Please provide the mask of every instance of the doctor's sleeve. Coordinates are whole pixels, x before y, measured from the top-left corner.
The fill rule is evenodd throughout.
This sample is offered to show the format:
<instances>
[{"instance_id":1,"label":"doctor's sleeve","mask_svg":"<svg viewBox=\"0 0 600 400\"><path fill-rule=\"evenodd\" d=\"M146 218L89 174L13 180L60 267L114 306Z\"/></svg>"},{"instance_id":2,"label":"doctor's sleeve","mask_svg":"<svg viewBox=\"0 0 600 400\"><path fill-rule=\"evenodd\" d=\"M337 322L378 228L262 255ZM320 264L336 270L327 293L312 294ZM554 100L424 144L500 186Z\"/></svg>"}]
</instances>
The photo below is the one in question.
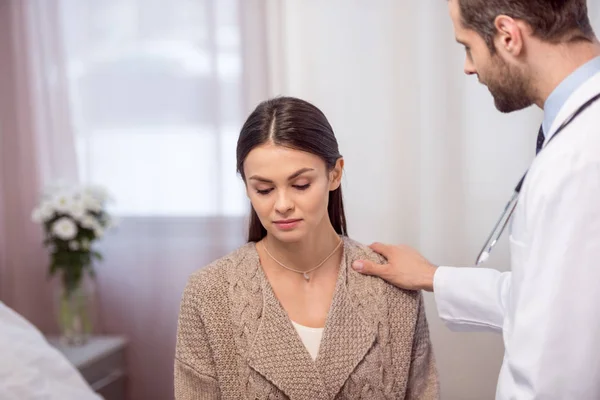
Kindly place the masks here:
<instances>
[{"instance_id":1,"label":"doctor's sleeve","mask_svg":"<svg viewBox=\"0 0 600 400\"><path fill-rule=\"evenodd\" d=\"M469 331L473 332L484 331L501 332L511 288L511 272L500 272L496 270L483 268L469 268L439 267L435 273L434 280L434 293L439 316L449 328L455 331Z\"/></svg>"},{"instance_id":2,"label":"doctor's sleeve","mask_svg":"<svg viewBox=\"0 0 600 400\"><path fill-rule=\"evenodd\" d=\"M551 188L541 193L532 192L526 204L528 210L534 210L527 221L533 234L528 248L524 253L522 274L519 278L520 291L514 305L516 311L510 337L506 341L506 363L514 381L520 389L520 398L549 400L558 399L600 399L600 281L600 163L572 163L578 166L558 176L544 176L543 186Z\"/></svg>"}]
</instances>

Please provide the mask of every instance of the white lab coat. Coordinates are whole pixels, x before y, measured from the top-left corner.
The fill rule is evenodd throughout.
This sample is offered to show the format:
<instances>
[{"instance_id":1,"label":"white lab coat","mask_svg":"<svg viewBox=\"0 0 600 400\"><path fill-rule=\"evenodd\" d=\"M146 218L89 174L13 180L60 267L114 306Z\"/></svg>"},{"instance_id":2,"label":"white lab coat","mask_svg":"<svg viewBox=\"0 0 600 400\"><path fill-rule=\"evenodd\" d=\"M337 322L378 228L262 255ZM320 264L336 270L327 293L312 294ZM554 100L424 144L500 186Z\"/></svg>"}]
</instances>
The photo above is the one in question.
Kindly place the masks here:
<instances>
[{"instance_id":1,"label":"white lab coat","mask_svg":"<svg viewBox=\"0 0 600 400\"><path fill-rule=\"evenodd\" d=\"M463 331L489 331L502 332L505 348L505 353L496 391L496 399L600 400L600 99L581 114L550 143L549 139L561 124L580 106L600 91L600 73L591 78L574 92L561 109L546 139L547 147L535 158L523 186L510 228L511 273L489 269L440 267L434 276L434 289L439 315L451 329Z\"/></svg>"},{"instance_id":2,"label":"white lab coat","mask_svg":"<svg viewBox=\"0 0 600 400\"><path fill-rule=\"evenodd\" d=\"M30 323L24 318L0 302L0 400L101 400L100 396L94 393L78 372L67 360L62 354L48 344L43 335Z\"/></svg>"}]
</instances>

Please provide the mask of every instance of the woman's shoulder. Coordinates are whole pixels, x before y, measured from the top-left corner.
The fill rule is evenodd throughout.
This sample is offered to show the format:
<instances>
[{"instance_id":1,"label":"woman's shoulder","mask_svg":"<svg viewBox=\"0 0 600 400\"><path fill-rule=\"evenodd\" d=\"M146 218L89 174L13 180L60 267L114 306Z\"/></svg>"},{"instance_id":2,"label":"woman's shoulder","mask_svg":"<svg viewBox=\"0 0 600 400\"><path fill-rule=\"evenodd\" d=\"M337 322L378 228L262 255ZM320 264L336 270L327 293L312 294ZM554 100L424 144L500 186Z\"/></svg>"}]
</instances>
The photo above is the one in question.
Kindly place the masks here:
<instances>
[{"instance_id":1,"label":"woman's shoulder","mask_svg":"<svg viewBox=\"0 0 600 400\"><path fill-rule=\"evenodd\" d=\"M247 243L226 255L195 271L189 276L184 295L193 293L205 296L213 296L226 291L229 283L244 271L244 266L256 264L254 259L257 257L254 243Z\"/></svg>"},{"instance_id":2,"label":"woman's shoulder","mask_svg":"<svg viewBox=\"0 0 600 400\"><path fill-rule=\"evenodd\" d=\"M387 264L387 259L374 251L370 247L350 238L345 238L345 247L348 271L348 275L351 281L355 281L353 286L358 287L369 288L372 292L377 293L377 297L384 298L394 303L402 303L407 305L414 306L419 300L419 292L415 291L400 289L377 277L364 275L354 271L351 267L352 262L359 260L365 260L380 264Z\"/></svg>"},{"instance_id":3,"label":"woman's shoulder","mask_svg":"<svg viewBox=\"0 0 600 400\"><path fill-rule=\"evenodd\" d=\"M347 256L348 259L353 261L361 259L371 261L380 264L384 264L388 261L381 255L375 252L370 248L368 246L348 237L344 238L344 245Z\"/></svg>"}]
</instances>

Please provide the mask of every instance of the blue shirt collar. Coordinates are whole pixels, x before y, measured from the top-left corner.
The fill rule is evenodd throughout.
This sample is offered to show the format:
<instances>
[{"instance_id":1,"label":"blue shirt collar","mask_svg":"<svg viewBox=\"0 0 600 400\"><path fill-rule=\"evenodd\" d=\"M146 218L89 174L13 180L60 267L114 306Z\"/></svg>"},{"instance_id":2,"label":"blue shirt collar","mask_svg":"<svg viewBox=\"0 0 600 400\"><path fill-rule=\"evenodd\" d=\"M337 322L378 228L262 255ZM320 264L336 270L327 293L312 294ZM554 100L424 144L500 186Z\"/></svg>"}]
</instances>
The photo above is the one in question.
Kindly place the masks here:
<instances>
[{"instance_id":1,"label":"blue shirt collar","mask_svg":"<svg viewBox=\"0 0 600 400\"><path fill-rule=\"evenodd\" d=\"M558 114L565 103L572 94L584 83L590 78L600 72L600 57L596 57L577 69L557 86L547 99L544 105L544 117L542 125L545 136L547 137Z\"/></svg>"}]
</instances>

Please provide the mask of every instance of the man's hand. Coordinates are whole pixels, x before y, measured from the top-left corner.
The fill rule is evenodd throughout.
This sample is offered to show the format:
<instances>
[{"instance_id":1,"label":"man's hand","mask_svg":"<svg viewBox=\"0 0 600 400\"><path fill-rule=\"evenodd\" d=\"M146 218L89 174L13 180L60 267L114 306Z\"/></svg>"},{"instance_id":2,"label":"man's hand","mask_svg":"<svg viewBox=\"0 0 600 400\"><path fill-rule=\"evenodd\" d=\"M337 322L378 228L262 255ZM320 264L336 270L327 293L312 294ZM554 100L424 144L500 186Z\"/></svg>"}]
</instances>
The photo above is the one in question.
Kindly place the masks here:
<instances>
[{"instance_id":1,"label":"man's hand","mask_svg":"<svg viewBox=\"0 0 600 400\"><path fill-rule=\"evenodd\" d=\"M359 260L354 262L352 266L356 271L368 275L374 275L379 277L400 288L410 290L420 290L433 291L433 287L434 275L437 268L415 250L407 246L402 245L396 246L375 243L368 247L388 259L388 264L381 265L365 260Z\"/></svg>"}]
</instances>

